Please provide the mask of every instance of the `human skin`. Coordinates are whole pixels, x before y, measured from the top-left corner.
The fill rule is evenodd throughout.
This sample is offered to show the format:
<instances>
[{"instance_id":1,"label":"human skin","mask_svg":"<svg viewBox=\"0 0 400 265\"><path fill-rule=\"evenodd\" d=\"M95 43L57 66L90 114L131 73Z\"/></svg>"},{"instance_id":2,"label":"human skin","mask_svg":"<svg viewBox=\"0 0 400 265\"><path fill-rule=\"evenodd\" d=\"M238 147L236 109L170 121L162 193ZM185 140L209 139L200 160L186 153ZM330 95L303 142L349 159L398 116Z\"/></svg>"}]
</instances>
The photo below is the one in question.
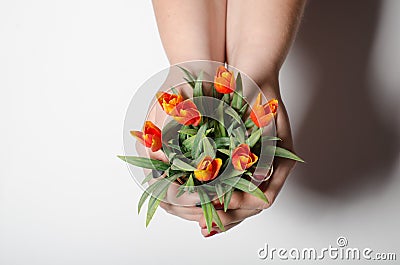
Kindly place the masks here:
<instances>
[{"instance_id":1,"label":"human skin","mask_svg":"<svg viewBox=\"0 0 400 265\"><path fill-rule=\"evenodd\" d=\"M279 72L295 36L304 8L306 0L167 0L153 0L153 6L161 39L168 58L171 65L187 61L198 60L207 60L225 62L251 77L261 89L266 99L278 98L279 104L276 120L277 136L282 139L277 145L293 151L293 146L289 118L280 94L279 79ZM227 230L231 229L247 218L257 214L271 206L279 193L295 163L287 159L275 158L273 174L270 181L262 183L259 187L263 190L269 201L269 204L245 192L235 191L229 204L227 213L223 211L217 201L214 202L222 222ZM213 227L211 233L207 231L203 213L200 207L181 205L193 205L200 200L196 194L186 194L176 199L177 186L171 186L166 197L160 206L169 213L185 219L198 222L203 236L207 237L222 232L219 228ZM246 96L251 103L256 97L256 91L248 91ZM154 120L165 118L152 114ZM154 157L163 158L159 153L150 155ZM197 69L189 69L196 72Z\"/></svg>"}]
</instances>

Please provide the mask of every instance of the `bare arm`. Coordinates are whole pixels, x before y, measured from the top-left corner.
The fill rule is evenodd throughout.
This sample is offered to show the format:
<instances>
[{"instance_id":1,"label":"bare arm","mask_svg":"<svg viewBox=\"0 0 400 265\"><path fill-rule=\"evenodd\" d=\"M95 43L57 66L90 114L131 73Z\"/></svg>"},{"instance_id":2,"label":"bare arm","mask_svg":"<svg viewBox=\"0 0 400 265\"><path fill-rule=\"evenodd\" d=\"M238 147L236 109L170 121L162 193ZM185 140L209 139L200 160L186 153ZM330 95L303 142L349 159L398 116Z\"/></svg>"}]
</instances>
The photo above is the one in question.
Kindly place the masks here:
<instances>
[{"instance_id":1,"label":"bare arm","mask_svg":"<svg viewBox=\"0 0 400 265\"><path fill-rule=\"evenodd\" d=\"M244 1L240 0L229 0L227 7L227 29L226 40L227 62L247 74L261 86L273 79L277 78L280 69L284 61L295 36L305 5L306 0L248 0Z\"/></svg>"}]
</instances>

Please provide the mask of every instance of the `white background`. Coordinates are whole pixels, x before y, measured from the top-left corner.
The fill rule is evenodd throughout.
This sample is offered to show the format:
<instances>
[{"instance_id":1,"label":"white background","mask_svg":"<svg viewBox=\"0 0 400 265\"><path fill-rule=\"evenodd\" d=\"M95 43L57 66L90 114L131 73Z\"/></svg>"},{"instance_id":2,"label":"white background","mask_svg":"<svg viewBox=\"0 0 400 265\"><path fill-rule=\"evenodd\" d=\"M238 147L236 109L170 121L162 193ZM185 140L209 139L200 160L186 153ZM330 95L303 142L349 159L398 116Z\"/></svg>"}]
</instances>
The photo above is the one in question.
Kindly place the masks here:
<instances>
[{"instance_id":1,"label":"white background","mask_svg":"<svg viewBox=\"0 0 400 265\"><path fill-rule=\"evenodd\" d=\"M400 183L399 132L400 66L399 1L310 1L300 32L281 74L282 92L291 118L297 150L309 163L297 166L273 207L225 234L203 240L197 224L184 221L159 210L149 228L145 228L145 216L136 214L136 207L141 191L129 174L127 168L115 155L122 153L122 131L124 115L130 99L137 87L153 74L168 66L159 38L150 1L37 0L0 1L0 261L0 265L41 264L215 264L220 261L229 264L260 264L268 262L257 259L257 250L267 243L272 247L298 248L335 246L337 236L346 236L350 247L369 247L377 251L396 252L400 243L399 215Z\"/></svg>"}]
</instances>

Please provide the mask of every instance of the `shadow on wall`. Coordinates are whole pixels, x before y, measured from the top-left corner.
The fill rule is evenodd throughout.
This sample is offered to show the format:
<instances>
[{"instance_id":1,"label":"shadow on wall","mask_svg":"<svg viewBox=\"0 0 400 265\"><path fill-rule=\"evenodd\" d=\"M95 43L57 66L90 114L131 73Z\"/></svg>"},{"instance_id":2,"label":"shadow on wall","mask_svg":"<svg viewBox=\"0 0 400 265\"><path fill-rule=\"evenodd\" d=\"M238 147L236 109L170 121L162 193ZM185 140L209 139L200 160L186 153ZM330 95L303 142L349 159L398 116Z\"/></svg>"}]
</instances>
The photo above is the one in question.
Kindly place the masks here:
<instances>
[{"instance_id":1,"label":"shadow on wall","mask_svg":"<svg viewBox=\"0 0 400 265\"><path fill-rule=\"evenodd\" d=\"M354 199L366 190L382 187L387 182L396 163L399 152L399 140L400 136L396 124L385 124L376 113L380 106L380 102L375 102L370 93L372 89L368 83L368 64L378 20L381 2L376 0L342 1L327 1L315 0L309 2L306 10L304 19L296 43L306 54L319 71L313 74L315 79L312 97L303 122L296 135L296 151L304 157L308 163L296 169L295 185L308 191L317 193L322 198L326 199L345 200Z\"/></svg>"}]
</instances>

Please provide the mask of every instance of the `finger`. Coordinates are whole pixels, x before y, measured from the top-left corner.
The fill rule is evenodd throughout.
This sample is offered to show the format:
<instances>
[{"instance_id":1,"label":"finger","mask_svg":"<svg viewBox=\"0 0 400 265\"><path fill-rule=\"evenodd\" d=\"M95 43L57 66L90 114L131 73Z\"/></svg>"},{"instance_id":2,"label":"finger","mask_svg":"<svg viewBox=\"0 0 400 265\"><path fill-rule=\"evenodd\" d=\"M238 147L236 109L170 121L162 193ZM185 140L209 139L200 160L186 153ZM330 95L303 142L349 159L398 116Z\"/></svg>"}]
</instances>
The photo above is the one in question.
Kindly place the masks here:
<instances>
[{"instance_id":1,"label":"finger","mask_svg":"<svg viewBox=\"0 0 400 265\"><path fill-rule=\"evenodd\" d=\"M264 204L262 209L265 209L270 207L276 199L276 198L283 186L285 182L293 167L294 163L293 161L288 159L279 158L277 159L276 160L276 166L274 171L270 179L265 185L266 186L261 188L263 189L265 194L269 201L269 203Z\"/></svg>"},{"instance_id":2,"label":"finger","mask_svg":"<svg viewBox=\"0 0 400 265\"><path fill-rule=\"evenodd\" d=\"M261 183L259 187L264 193L268 199L268 203L248 193L240 191L234 191L228 206L228 209L232 210L239 209L253 210L257 209L260 210L268 208L272 205L283 186L283 185L293 166L293 161L286 159L276 158L274 169L275 169L269 181ZM222 209L223 208L218 199L213 201L214 206L218 209Z\"/></svg>"},{"instance_id":3,"label":"finger","mask_svg":"<svg viewBox=\"0 0 400 265\"><path fill-rule=\"evenodd\" d=\"M174 184L171 184L167 192L166 199L167 202L174 205L181 206L195 206L195 205L200 203L200 199L198 193L196 192L191 193L187 192L178 197L177 196L180 185L176 183L172 183Z\"/></svg>"},{"instance_id":4,"label":"finger","mask_svg":"<svg viewBox=\"0 0 400 265\"><path fill-rule=\"evenodd\" d=\"M236 210L240 209L247 210L257 210L263 209L265 202L257 197L254 196L248 193L241 191L234 191L232 194L228 207L229 210ZM214 200L213 203L215 208L218 209L223 209L224 205L219 202L219 200Z\"/></svg>"},{"instance_id":5,"label":"finger","mask_svg":"<svg viewBox=\"0 0 400 265\"><path fill-rule=\"evenodd\" d=\"M223 225L225 226L230 225L230 224L239 222L249 217L257 214L261 212L261 210L250 210L238 209L236 210L227 210L229 211L225 212L222 210L217 210L217 213L220 218ZM207 227L206 226L206 222L205 220L204 215L200 218L199 224L202 229ZM216 226L215 222L214 224L213 222L213 226Z\"/></svg>"},{"instance_id":6,"label":"finger","mask_svg":"<svg viewBox=\"0 0 400 265\"><path fill-rule=\"evenodd\" d=\"M198 193L196 192L191 193L187 192L183 193L181 196L177 197L178 192L179 190L178 189L181 185L177 183L173 182L168 188L166 195L162 200L164 202L177 206L183 206L188 207L190 206L199 208L195 206L200 204L200 199ZM152 185L160 179L155 179L153 178L149 180L148 185ZM161 177L162 179L165 175L165 172Z\"/></svg>"},{"instance_id":7,"label":"finger","mask_svg":"<svg viewBox=\"0 0 400 265\"><path fill-rule=\"evenodd\" d=\"M138 141L136 141L135 145L138 155L142 157L146 157L162 161L167 162L168 162L168 160L164 153L161 150L161 149L155 152L153 152L150 148L146 148L143 144Z\"/></svg>"},{"instance_id":8,"label":"finger","mask_svg":"<svg viewBox=\"0 0 400 265\"><path fill-rule=\"evenodd\" d=\"M172 205L168 203L162 202L161 201L160 206L160 207L164 209L167 213L171 214L186 220L198 222L203 214L201 208L193 207L185 207Z\"/></svg>"},{"instance_id":9,"label":"finger","mask_svg":"<svg viewBox=\"0 0 400 265\"><path fill-rule=\"evenodd\" d=\"M161 199L161 201L175 206L187 207L191 207L196 208L201 210L201 208L197 206L200 205L200 200L199 196L197 192L192 193L186 192L181 195L182 196L177 197L178 189L181 185L177 183L173 182L174 183L171 183L164 198ZM159 178L155 179L153 178L149 180L148 185L152 185L156 182L162 180L165 175L164 173L159 180Z\"/></svg>"},{"instance_id":10,"label":"finger","mask_svg":"<svg viewBox=\"0 0 400 265\"><path fill-rule=\"evenodd\" d=\"M195 215L199 215L203 214L202 208L194 207L178 206L170 204L166 202L161 202L160 205L167 211L172 214L179 213Z\"/></svg>"},{"instance_id":11,"label":"finger","mask_svg":"<svg viewBox=\"0 0 400 265\"><path fill-rule=\"evenodd\" d=\"M225 231L223 231L217 227L213 227L211 231L209 233L207 228L203 229L201 229L201 234L205 237L211 237L211 236L225 232L226 232L236 226L240 224L241 222L241 221L239 222L230 224L230 225L225 226Z\"/></svg>"}]
</instances>

